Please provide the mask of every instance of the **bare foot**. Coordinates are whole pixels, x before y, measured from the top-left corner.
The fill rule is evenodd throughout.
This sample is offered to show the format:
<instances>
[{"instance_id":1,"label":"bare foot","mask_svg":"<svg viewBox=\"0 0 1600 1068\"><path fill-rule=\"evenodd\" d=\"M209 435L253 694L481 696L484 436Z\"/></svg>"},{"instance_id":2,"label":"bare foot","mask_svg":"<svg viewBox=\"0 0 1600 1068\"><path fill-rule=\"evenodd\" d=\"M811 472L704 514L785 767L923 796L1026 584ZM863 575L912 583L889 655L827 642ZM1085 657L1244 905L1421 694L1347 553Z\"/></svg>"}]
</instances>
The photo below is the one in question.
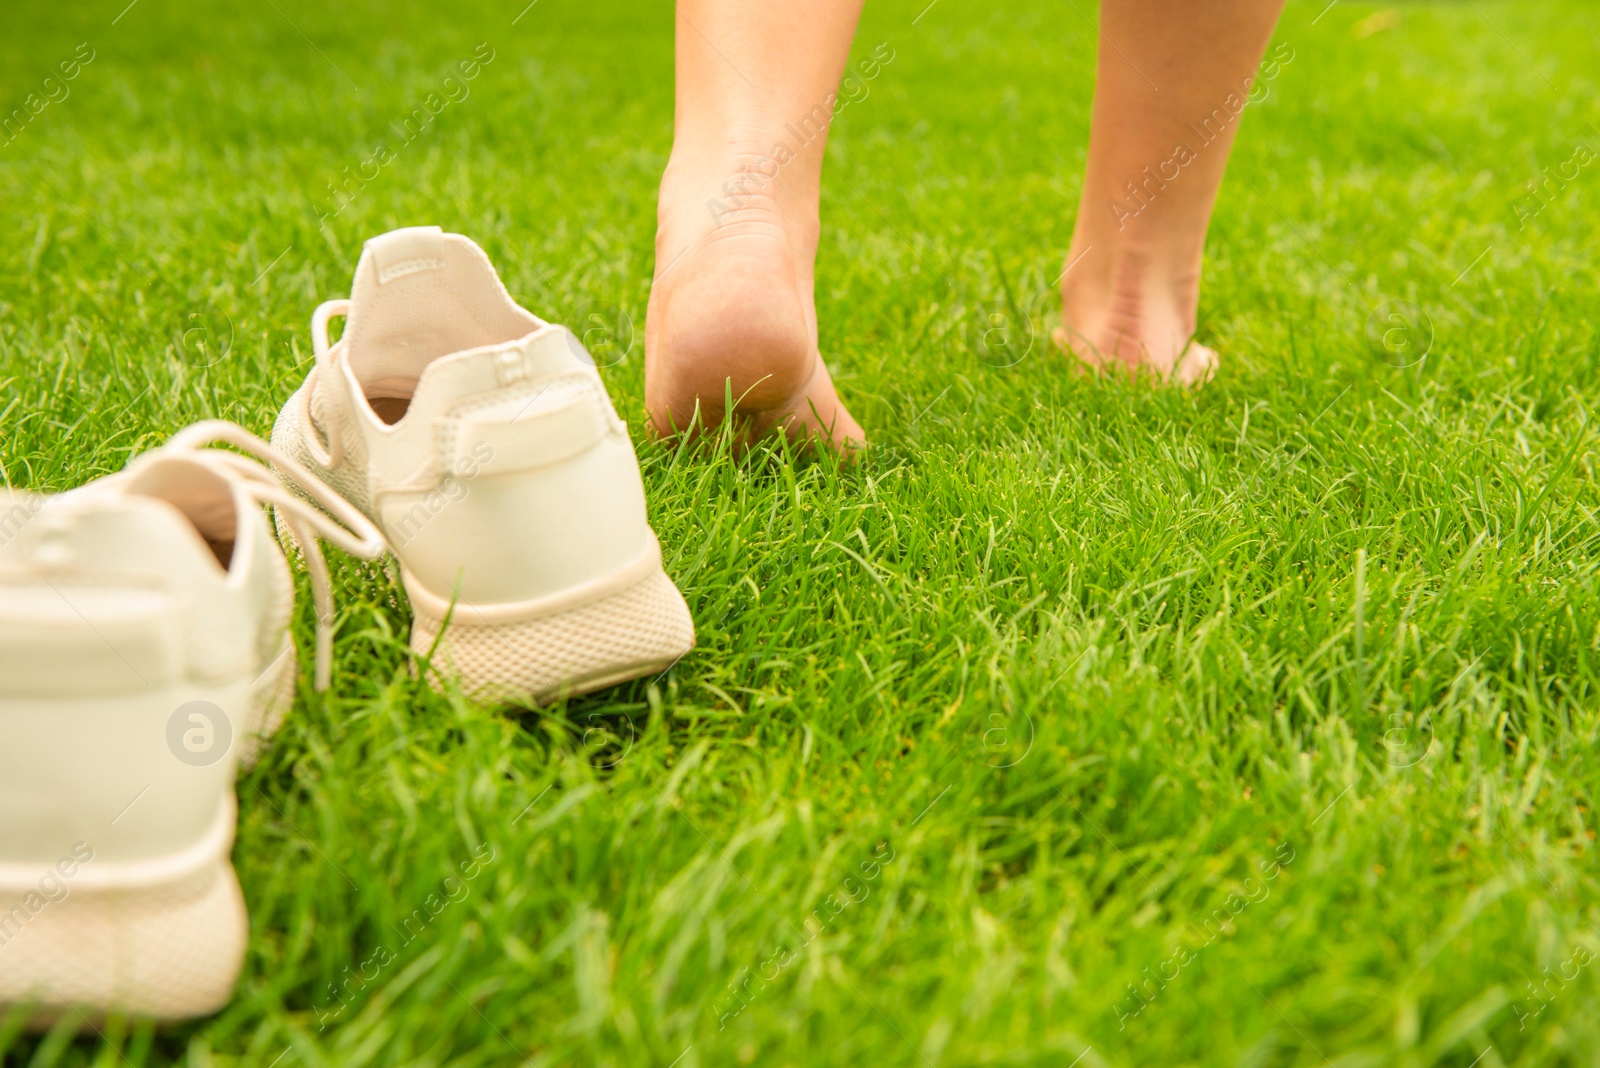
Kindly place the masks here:
<instances>
[{"instance_id":1,"label":"bare foot","mask_svg":"<svg viewBox=\"0 0 1600 1068\"><path fill-rule=\"evenodd\" d=\"M1189 387L1205 384L1214 374L1220 359L1215 351L1194 341L1199 275L1198 266L1175 269L1160 256L1124 250L1096 254L1092 248L1082 253L1075 250L1068 258L1069 267L1062 280L1063 326L1053 332L1054 343L1097 371L1119 370Z\"/></svg>"},{"instance_id":2,"label":"bare foot","mask_svg":"<svg viewBox=\"0 0 1600 1068\"><path fill-rule=\"evenodd\" d=\"M812 268L820 229L814 208L786 205L764 188L730 198L720 187L745 164L736 160L696 175L670 163L661 187L657 242L657 274L650 296L645 334L647 408L656 434L710 429L729 417L727 398L732 397L737 440L745 444L776 427L797 440L819 438L846 452L865 443L865 434L841 403L818 351Z\"/></svg>"}]
</instances>

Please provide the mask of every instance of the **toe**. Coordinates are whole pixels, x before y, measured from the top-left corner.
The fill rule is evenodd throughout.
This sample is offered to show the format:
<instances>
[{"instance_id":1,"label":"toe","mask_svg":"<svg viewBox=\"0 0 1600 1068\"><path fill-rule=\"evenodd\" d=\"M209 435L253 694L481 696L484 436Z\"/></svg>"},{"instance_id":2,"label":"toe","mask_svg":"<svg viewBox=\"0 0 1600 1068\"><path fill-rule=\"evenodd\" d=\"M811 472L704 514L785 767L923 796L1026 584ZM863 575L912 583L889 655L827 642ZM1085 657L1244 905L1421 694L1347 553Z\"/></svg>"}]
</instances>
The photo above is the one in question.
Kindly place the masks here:
<instances>
[{"instance_id":1,"label":"toe","mask_svg":"<svg viewBox=\"0 0 1600 1068\"><path fill-rule=\"evenodd\" d=\"M1220 363L1219 354L1211 348L1191 342L1180 358L1172 373L1172 380L1185 388L1197 388L1206 384L1213 378Z\"/></svg>"}]
</instances>

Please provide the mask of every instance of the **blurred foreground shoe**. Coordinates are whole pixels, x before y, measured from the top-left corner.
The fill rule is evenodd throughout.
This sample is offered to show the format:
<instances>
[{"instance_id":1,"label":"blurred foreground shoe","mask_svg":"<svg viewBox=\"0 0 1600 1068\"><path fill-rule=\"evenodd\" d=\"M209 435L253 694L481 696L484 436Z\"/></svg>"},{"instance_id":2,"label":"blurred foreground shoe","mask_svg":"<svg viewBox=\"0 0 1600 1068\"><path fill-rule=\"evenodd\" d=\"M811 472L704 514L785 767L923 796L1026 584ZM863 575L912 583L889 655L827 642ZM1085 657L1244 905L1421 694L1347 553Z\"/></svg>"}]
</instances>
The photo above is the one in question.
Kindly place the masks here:
<instances>
[{"instance_id":1,"label":"blurred foreground shoe","mask_svg":"<svg viewBox=\"0 0 1600 1068\"><path fill-rule=\"evenodd\" d=\"M293 697L297 663L288 628L295 594L285 559L260 506L270 503L309 559L319 618L316 674L319 689L329 682L332 617L328 575L316 537L370 560L383 552L382 538L365 518L261 441L229 422L195 424L115 474L53 498L0 490L0 1018L16 1005L32 1006L35 1025L80 1011L92 1020L113 1012L175 1020L214 1012L230 998L246 946L247 915L229 855L235 830L234 771L277 726ZM220 442L236 446L275 466L339 519L339 524L284 488L266 467L236 453L206 447Z\"/></svg>"},{"instance_id":2,"label":"blurred foreground shoe","mask_svg":"<svg viewBox=\"0 0 1600 1068\"><path fill-rule=\"evenodd\" d=\"M540 320L512 301L483 251L469 239L431 226L397 230L366 242L349 298L321 304L311 321L316 366L277 419L272 440L378 524L398 558L414 615L410 646L436 668L458 672L464 691L488 699L538 703L665 670L693 646L693 626L682 596L663 570L660 548L646 518L645 495L633 447L588 353L569 329ZM327 326L334 315L348 318L341 339L330 346Z\"/></svg>"}]
</instances>

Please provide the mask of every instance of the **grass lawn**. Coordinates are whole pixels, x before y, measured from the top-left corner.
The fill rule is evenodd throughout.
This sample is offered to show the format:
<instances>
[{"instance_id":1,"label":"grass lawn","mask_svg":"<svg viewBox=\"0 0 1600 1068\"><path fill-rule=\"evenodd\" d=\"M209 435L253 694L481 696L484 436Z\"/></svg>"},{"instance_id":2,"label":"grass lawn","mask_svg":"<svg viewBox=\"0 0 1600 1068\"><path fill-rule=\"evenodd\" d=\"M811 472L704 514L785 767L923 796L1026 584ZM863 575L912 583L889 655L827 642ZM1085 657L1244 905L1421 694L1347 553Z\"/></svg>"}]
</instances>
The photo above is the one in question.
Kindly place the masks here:
<instances>
[{"instance_id":1,"label":"grass lawn","mask_svg":"<svg viewBox=\"0 0 1600 1068\"><path fill-rule=\"evenodd\" d=\"M0 474L13 484L55 491L111 471L190 421L218 415L263 432L312 360L306 324L316 301L345 292L363 238L401 224L436 223L479 239L527 307L590 330L615 399L639 439L653 522L698 623L699 647L666 676L528 714L437 697L410 677L397 580L344 559L335 689L302 695L271 754L241 782L237 864L251 913L251 946L235 1002L215 1018L169 1029L113 1019L98 1033L0 1031L4 1064L534 1065L1555 1065L1600 1058L1600 866L1594 846L1600 673L1596 282L1595 169L1571 162L1600 144L1592 4L1292 2L1273 45L1290 55L1248 116L1210 237L1201 337L1225 354L1220 380L1196 396L1078 378L1046 343L1085 150L1096 30L1083 0L872 0L855 53L893 52L833 132L817 293L824 353L877 448L853 470L764 450L746 457L666 450L642 437L643 318L653 264L654 190L671 140L672 4L602 0L425 5L16 0L0 35L0 103L8 114L76 53L78 75L0 148ZM493 56L409 142L398 126L474 54Z\"/></svg>"}]
</instances>

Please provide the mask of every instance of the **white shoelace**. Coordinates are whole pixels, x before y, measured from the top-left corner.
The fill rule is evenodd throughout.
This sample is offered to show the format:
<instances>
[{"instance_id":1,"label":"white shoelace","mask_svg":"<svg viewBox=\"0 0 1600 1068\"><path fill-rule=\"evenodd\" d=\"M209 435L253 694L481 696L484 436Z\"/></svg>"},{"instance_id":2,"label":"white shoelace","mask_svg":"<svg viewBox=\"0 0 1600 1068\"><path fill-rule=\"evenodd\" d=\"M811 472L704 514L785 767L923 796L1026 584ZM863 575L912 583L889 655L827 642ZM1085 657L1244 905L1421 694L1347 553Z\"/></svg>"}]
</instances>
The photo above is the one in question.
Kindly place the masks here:
<instances>
[{"instance_id":1,"label":"white shoelace","mask_svg":"<svg viewBox=\"0 0 1600 1068\"><path fill-rule=\"evenodd\" d=\"M257 503L272 505L295 539L308 563L318 621L314 681L317 691L325 691L331 683L332 645L334 613L330 574L319 544L319 537L360 559L374 560L388 549L382 534L368 518L322 483L314 474L261 439L233 423L221 420L208 420L186 427L162 447L162 451L178 452L217 473ZM234 446L260 462L212 447L221 444ZM322 510L283 488L286 482L321 506Z\"/></svg>"},{"instance_id":2,"label":"white shoelace","mask_svg":"<svg viewBox=\"0 0 1600 1068\"><path fill-rule=\"evenodd\" d=\"M315 363L313 369L301 391L301 414L307 442L315 453L323 452L312 408L312 403L318 383L324 373L332 373L334 358L328 336L329 320L335 317L348 317L352 304L348 297L324 301L315 309L311 323L311 330ZM318 461L331 469L343 463L343 444L341 435L335 431L328 434L325 454L317 456Z\"/></svg>"}]
</instances>

